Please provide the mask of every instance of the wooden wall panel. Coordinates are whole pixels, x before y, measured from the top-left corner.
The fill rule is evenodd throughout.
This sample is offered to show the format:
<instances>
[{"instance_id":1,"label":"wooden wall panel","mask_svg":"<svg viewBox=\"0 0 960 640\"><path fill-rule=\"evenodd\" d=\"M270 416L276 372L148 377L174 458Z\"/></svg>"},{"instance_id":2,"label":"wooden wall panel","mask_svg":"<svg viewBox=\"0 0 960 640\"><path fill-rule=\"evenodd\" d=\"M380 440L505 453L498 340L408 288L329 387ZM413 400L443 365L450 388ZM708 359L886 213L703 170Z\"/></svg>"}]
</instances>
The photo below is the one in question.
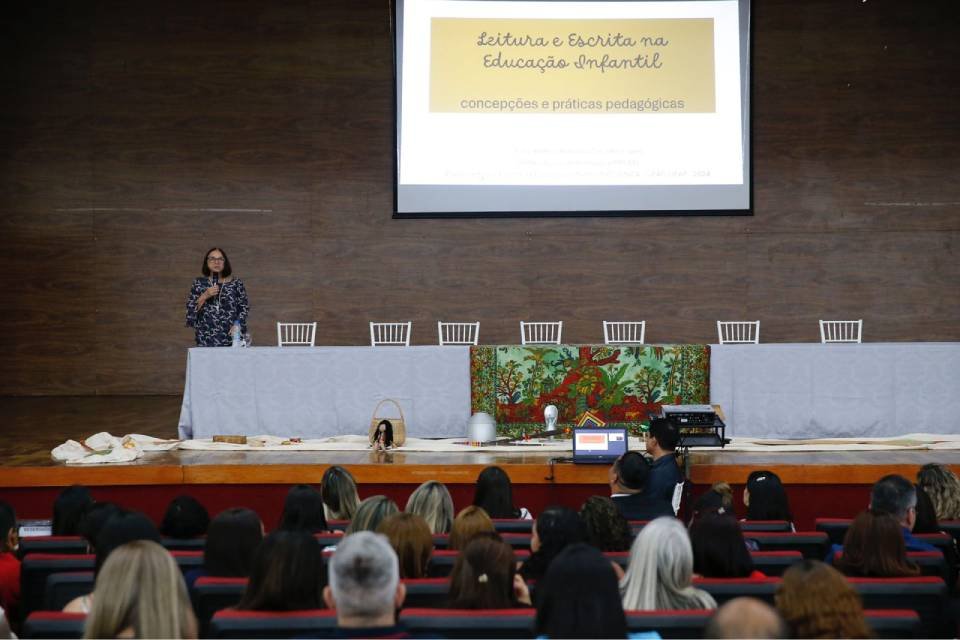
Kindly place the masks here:
<instances>
[{"instance_id":1,"label":"wooden wall panel","mask_svg":"<svg viewBox=\"0 0 960 640\"><path fill-rule=\"evenodd\" d=\"M185 295L206 248L224 247L251 293L254 342L272 344L277 320L317 320L321 344L365 344L368 320L413 320L413 343L434 343L436 319L481 320L481 342L516 342L520 319L564 319L567 341L599 341L602 319L647 319L650 342L713 342L716 319L761 319L763 340L816 342L818 317L864 317L867 341L960 340L959 240L960 236L960 118L960 41L952 31L954 5L946 0L917 3L754 0L753 112L755 213L753 217L392 221L393 94L389 4L373 0L262 2L101 0L88 3L17 3L0 26L4 61L0 123L0 395L178 394L192 331L182 326Z\"/></svg>"}]
</instances>

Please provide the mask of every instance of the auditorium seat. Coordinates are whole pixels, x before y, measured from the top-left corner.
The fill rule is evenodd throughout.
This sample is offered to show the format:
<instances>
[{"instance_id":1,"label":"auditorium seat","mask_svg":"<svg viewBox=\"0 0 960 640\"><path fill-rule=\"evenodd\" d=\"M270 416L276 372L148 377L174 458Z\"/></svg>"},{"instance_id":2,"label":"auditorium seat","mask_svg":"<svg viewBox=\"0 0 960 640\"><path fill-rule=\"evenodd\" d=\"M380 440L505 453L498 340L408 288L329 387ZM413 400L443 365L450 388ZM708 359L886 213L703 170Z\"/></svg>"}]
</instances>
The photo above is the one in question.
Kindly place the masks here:
<instances>
[{"instance_id":1,"label":"auditorium seat","mask_svg":"<svg viewBox=\"0 0 960 640\"><path fill-rule=\"evenodd\" d=\"M315 534L314 536L322 546L336 546L343 538L343 533L338 531L334 533L325 533Z\"/></svg>"},{"instance_id":2,"label":"auditorium seat","mask_svg":"<svg viewBox=\"0 0 960 640\"><path fill-rule=\"evenodd\" d=\"M501 532L501 539L515 549L529 549L532 533L515 533ZM433 538L434 548L438 550L444 550L449 548L449 534L443 533L433 534Z\"/></svg>"},{"instance_id":3,"label":"auditorium seat","mask_svg":"<svg viewBox=\"0 0 960 640\"><path fill-rule=\"evenodd\" d=\"M87 614L81 613L66 613L59 611L34 611L25 619L20 638L75 639L82 638Z\"/></svg>"},{"instance_id":4,"label":"auditorium seat","mask_svg":"<svg viewBox=\"0 0 960 640\"><path fill-rule=\"evenodd\" d=\"M77 554L88 554L88 546L86 540L79 536L37 536L20 538L18 554L21 558L30 553Z\"/></svg>"},{"instance_id":5,"label":"auditorium seat","mask_svg":"<svg viewBox=\"0 0 960 640\"><path fill-rule=\"evenodd\" d=\"M530 519L492 519L495 528L498 532L505 533L521 533L530 534L534 520Z\"/></svg>"},{"instance_id":6,"label":"auditorium seat","mask_svg":"<svg viewBox=\"0 0 960 640\"><path fill-rule=\"evenodd\" d=\"M792 523L785 520L745 520L740 522L741 530L745 532L747 531L792 532L793 530Z\"/></svg>"},{"instance_id":7,"label":"auditorium seat","mask_svg":"<svg viewBox=\"0 0 960 640\"><path fill-rule=\"evenodd\" d=\"M64 572L49 574L46 579L43 601L43 610L52 611L59 611L75 598L92 593L94 585L94 571L80 571L78 572Z\"/></svg>"},{"instance_id":8,"label":"auditorium seat","mask_svg":"<svg viewBox=\"0 0 960 640\"><path fill-rule=\"evenodd\" d=\"M852 519L846 518L815 518L815 530L825 533L829 538L831 544L843 544L844 538L847 530L852 523Z\"/></svg>"},{"instance_id":9,"label":"auditorium seat","mask_svg":"<svg viewBox=\"0 0 960 640\"><path fill-rule=\"evenodd\" d=\"M54 573L85 571L94 570L95 556L91 554L60 554L30 553L23 558L21 566L21 606L23 615L42 609L44 596L48 576Z\"/></svg>"},{"instance_id":10,"label":"auditorium seat","mask_svg":"<svg viewBox=\"0 0 960 640\"><path fill-rule=\"evenodd\" d=\"M208 637L215 638L245 639L250 638L282 638L307 637L328 632L336 627L336 611L327 609L305 610L282 612L248 611L227 609L216 612L210 622Z\"/></svg>"},{"instance_id":11,"label":"auditorium seat","mask_svg":"<svg viewBox=\"0 0 960 640\"><path fill-rule=\"evenodd\" d=\"M643 520L630 520L629 525L634 536L638 534L639 532L649 521Z\"/></svg>"},{"instance_id":12,"label":"auditorium seat","mask_svg":"<svg viewBox=\"0 0 960 640\"><path fill-rule=\"evenodd\" d=\"M241 577L216 577L202 576L195 581L190 593L191 599L200 629L201 637L205 637L207 632L210 620L216 612L237 605L240 601L246 589L248 579Z\"/></svg>"},{"instance_id":13,"label":"auditorium seat","mask_svg":"<svg viewBox=\"0 0 960 640\"><path fill-rule=\"evenodd\" d=\"M203 566L203 551L181 551L171 550L170 553L184 574L189 571Z\"/></svg>"},{"instance_id":14,"label":"auditorium seat","mask_svg":"<svg viewBox=\"0 0 960 640\"><path fill-rule=\"evenodd\" d=\"M934 546L942 551L950 547L955 543L952 534L942 533L917 534L913 534L913 537L918 540Z\"/></svg>"},{"instance_id":15,"label":"auditorium seat","mask_svg":"<svg viewBox=\"0 0 960 640\"><path fill-rule=\"evenodd\" d=\"M433 551L428 566L428 576L432 578L449 576L459 554L456 550L441 549ZM515 549L514 554L515 559L519 562L523 562L528 558L530 554L529 550Z\"/></svg>"},{"instance_id":16,"label":"auditorium seat","mask_svg":"<svg viewBox=\"0 0 960 640\"><path fill-rule=\"evenodd\" d=\"M791 566L802 561L804 556L798 551L790 550L788 551L751 551L750 555L756 569L770 577L782 576L785 571Z\"/></svg>"},{"instance_id":17,"label":"auditorium seat","mask_svg":"<svg viewBox=\"0 0 960 640\"><path fill-rule=\"evenodd\" d=\"M408 579L401 580L406 587L406 596L403 604L403 608L442 608L446 606L450 587L450 579L440 578Z\"/></svg>"},{"instance_id":18,"label":"auditorium seat","mask_svg":"<svg viewBox=\"0 0 960 640\"><path fill-rule=\"evenodd\" d=\"M756 541L761 551L778 551L793 550L800 551L805 558L821 560L826 556L829 546L829 538L824 532L785 532L751 531L743 533L745 538Z\"/></svg>"},{"instance_id":19,"label":"auditorium seat","mask_svg":"<svg viewBox=\"0 0 960 640\"><path fill-rule=\"evenodd\" d=\"M864 615L869 626L874 632L876 638L920 638L920 618L916 611L908 609L872 610L864 610Z\"/></svg>"},{"instance_id":20,"label":"auditorium seat","mask_svg":"<svg viewBox=\"0 0 960 640\"><path fill-rule=\"evenodd\" d=\"M630 555L630 551L614 552L608 552L603 553L604 557L617 564L625 570L629 563Z\"/></svg>"},{"instance_id":21,"label":"auditorium seat","mask_svg":"<svg viewBox=\"0 0 960 640\"><path fill-rule=\"evenodd\" d=\"M911 578L861 578L849 577L848 581L862 597L864 609L911 609L917 612L920 618L920 634L925 637L953 637L957 629L949 629L948 593L947 586L941 578L930 576L923 576Z\"/></svg>"},{"instance_id":22,"label":"auditorium seat","mask_svg":"<svg viewBox=\"0 0 960 640\"><path fill-rule=\"evenodd\" d=\"M626 611L627 624L629 633L635 633L656 631L663 638L699 638L703 636L704 628L714 612L713 610L699 609L685 610Z\"/></svg>"},{"instance_id":23,"label":"auditorium seat","mask_svg":"<svg viewBox=\"0 0 960 640\"><path fill-rule=\"evenodd\" d=\"M956 541L960 542L960 520L943 520L938 523L939 527L945 532L951 535L954 539Z\"/></svg>"},{"instance_id":24,"label":"auditorium seat","mask_svg":"<svg viewBox=\"0 0 960 640\"><path fill-rule=\"evenodd\" d=\"M445 609L411 608L402 610L399 619L413 637L475 638L532 638L535 610L531 608L475 610L467 609Z\"/></svg>"},{"instance_id":25,"label":"auditorium seat","mask_svg":"<svg viewBox=\"0 0 960 640\"><path fill-rule=\"evenodd\" d=\"M907 552L907 559L919 566L922 575L940 577L947 581L949 573L949 568L943 553L939 551L933 551L929 552ZM843 551L839 550L834 553L833 562L836 565L838 561L843 555Z\"/></svg>"},{"instance_id":26,"label":"auditorium seat","mask_svg":"<svg viewBox=\"0 0 960 640\"><path fill-rule=\"evenodd\" d=\"M331 530L336 531L345 531L350 524L350 520L328 520L327 525Z\"/></svg>"},{"instance_id":27,"label":"auditorium seat","mask_svg":"<svg viewBox=\"0 0 960 640\"><path fill-rule=\"evenodd\" d=\"M206 540L206 536L181 539L177 538L163 538L160 544L171 551L204 551Z\"/></svg>"},{"instance_id":28,"label":"auditorium seat","mask_svg":"<svg viewBox=\"0 0 960 640\"><path fill-rule=\"evenodd\" d=\"M762 579L740 578L723 579L715 578L694 578L693 585L709 592L720 605L729 600L743 596L753 597L773 605L775 592L782 581L780 577L770 577Z\"/></svg>"}]
</instances>

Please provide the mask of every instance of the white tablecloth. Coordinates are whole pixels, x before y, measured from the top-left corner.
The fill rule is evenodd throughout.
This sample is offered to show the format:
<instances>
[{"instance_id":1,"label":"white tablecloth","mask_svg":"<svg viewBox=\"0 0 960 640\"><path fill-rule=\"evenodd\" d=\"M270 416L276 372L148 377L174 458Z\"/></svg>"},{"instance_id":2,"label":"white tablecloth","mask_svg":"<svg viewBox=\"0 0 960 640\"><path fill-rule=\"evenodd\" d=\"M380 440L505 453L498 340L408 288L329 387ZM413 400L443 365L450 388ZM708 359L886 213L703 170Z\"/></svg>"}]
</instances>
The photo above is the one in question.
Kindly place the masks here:
<instances>
[{"instance_id":1,"label":"white tablecloth","mask_svg":"<svg viewBox=\"0 0 960 640\"><path fill-rule=\"evenodd\" d=\"M315 347L191 348L188 352L186 379L179 426L180 438L207 438L220 434L263 434L290 437L319 437L346 434L366 434L376 402L384 398L396 399L403 409L408 435L419 437L451 437L464 435L470 412L469 346L414 346L410 347ZM377 415L388 417L396 416L396 409L388 402Z\"/></svg>"},{"instance_id":2,"label":"white tablecloth","mask_svg":"<svg viewBox=\"0 0 960 640\"><path fill-rule=\"evenodd\" d=\"M727 417L727 436L761 438L891 437L909 433L960 434L960 343L868 343L826 345L818 344L711 345L711 403L720 405Z\"/></svg>"}]
</instances>

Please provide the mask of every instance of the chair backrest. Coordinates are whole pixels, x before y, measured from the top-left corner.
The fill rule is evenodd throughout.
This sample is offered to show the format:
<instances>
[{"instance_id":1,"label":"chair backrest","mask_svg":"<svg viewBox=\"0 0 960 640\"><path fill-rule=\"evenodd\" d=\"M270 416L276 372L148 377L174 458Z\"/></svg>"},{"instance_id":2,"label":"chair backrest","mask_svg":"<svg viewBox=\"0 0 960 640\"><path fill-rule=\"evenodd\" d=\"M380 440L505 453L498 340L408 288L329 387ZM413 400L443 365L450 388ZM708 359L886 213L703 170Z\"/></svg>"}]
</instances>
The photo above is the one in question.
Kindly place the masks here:
<instances>
[{"instance_id":1,"label":"chair backrest","mask_svg":"<svg viewBox=\"0 0 960 640\"><path fill-rule=\"evenodd\" d=\"M716 578L695 578L693 582L694 586L703 589L712 595L719 606L727 601L741 596L752 597L773 605L776 591L782 581L780 577L770 577L765 579L741 578L720 579Z\"/></svg>"},{"instance_id":2,"label":"chair backrest","mask_svg":"<svg viewBox=\"0 0 960 640\"><path fill-rule=\"evenodd\" d=\"M165 537L161 539L161 545L170 551L203 551L206 543L206 536L192 538L169 538Z\"/></svg>"},{"instance_id":3,"label":"chair backrest","mask_svg":"<svg viewBox=\"0 0 960 640\"><path fill-rule=\"evenodd\" d=\"M183 573L185 574L189 571L203 566L203 551L195 550L171 550L170 553Z\"/></svg>"},{"instance_id":4,"label":"chair backrest","mask_svg":"<svg viewBox=\"0 0 960 640\"><path fill-rule=\"evenodd\" d=\"M79 536L36 536L20 538L18 552L21 557L31 553L74 554L88 554L88 545L86 540Z\"/></svg>"},{"instance_id":5,"label":"chair backrest","mask_svg":"<svg viewBox=\"0 0 960 640\"><path fill-rule=\"evenodd\" d=\"M677 610L625 611L629 633L656 632L663 638L699 638L703 636L705 626L715 612L714 610Z\"/></svg>"},{"instance_id":6,"label":"chair backrest","mask_svg":"<svg viewBox=\"0 0 960 640\"><path fill-rule=\"evenodd\" d=\"M24 623L20 637L25 638L69 639L73 638L80 639L83 635L86 618L86 613L67 613L60 611L34 611L28 615Z\"/></svg>"},{"instance_id":7,"label":"chair backrest","mask_svg":"<svg viewBox=\"0 0 960 640\"><path fill-rule=\"evenodd\" d=\"M403 322L369 323L370 329L371 346L395 345L400 346L409 346L412 322Z\"/></svg>"},{"instance_id":8,"label":"chair backrest","mask_svg":"<svg viewBox=\"0 0 960 640\"><path fill-rule=\"evenodd\" d=\"M756 541L760 550L770 551L789 550L795 550L801 552L805 558L822 560L828 552L829 540L826 534L822 532L784 532L750 531L744 533L744 537Z\"/></svg>"},{"instance_id":9,"label":"chair backrest","mask_svg":"<svg viewBox=\"0 0 960 640\"><path fill-rule=\"evenodd\" d=\"M52 611L62 610L67 604L76 598L92 593L94 584L94 571L78 571L76 572L64 572L49 574L47 577L44 591L43 610Z\"/></svg>"},{"instance_id":10,"label":"chair backrest","mask_svg":"<svg viewBox=\"0 0 960 640\"><path fill-rule=\"evenodd\" d=\"M826 320L819 320L821 339L821 343L861 343L862 331L862 319L852 321Z\"/></svg>"},{"instance_id":11,"label":"chair backrest","mask_svg":"<svg viewBox=\"0 0 960 640\"><path fill-rule=\"evenodd\" d=\"M956 541L960 541L960 520L940 520L938 524L941 530L951 535Z\"/></svg>"},{"instance_id":12,"label":"chair backrest","mask_svg":"<svg viewBox=\"0 0 960 640\"><path fill-rule=\"evenodd\" d=\"M337 624L336 611L327 609L274 612L225 609L215 613L209 624L208 638L282 638L305 637L319 632L333 630Z\"/></svg>"},{"instance_id":13,"label":"chair backrest","mask_svg":"<svg viewBox=\"0 0 960 640\"><path fill-rule=\"evenodd\" d=\"M740 522L741 530L745 532L750 531L790 532L793 531L792 523L785 520L744 520Z\"/></svg>"},{"instance_id":14,"label":"chair backrest","mask_svg":"<svg viewBox=\"0 0 960 640\"><path fill-rule=\"evenodd\" d=\"M521 344L560 344L562 336L562 321L550 322L530 322L520 321L521 333Z\"/></svg>"},{"instance_id":15,"label":"chair backrest","mask_svg":"<svg viewBox=\"0 0 960 640\"><path fill-rule=\"evenodd\" d=\"M852 524L852 519L846 518L815 518L815 530L825 533L828 537L831 544L843 544L846 532Z\"/></svg>"},{"instance_id":16,"label":"chair backrest","mask_svg":"<svg viewBox=\"0 0 960 640\"><path fill-rule=\"evenodd\" d=\"M200 628L200 637L206 637L209 627L209 622L217 611L234 606L240 602L248 584L248 579L240 577L234 578L202 576L198 578L194 583L190 594L194 609Z\"/></svg>"},{"instance_id":17,"label":"chair backrest","mask_svg":"<svg viewBox=\"0 0 960 640\"><path fill-rule=\"evenodd\" d=\"M502 519L494 518L492 520L495 530L501 533L525 533L530 534L532 531L532 526L535 520L529 519Z\"/></svg>"},{"instance_id":18,"label":"chair backrest","mask_svg":"<svg viewBox=\"0 0 960 640\"><path fill-rule=\"evenodd\" d=\"M435 549L432 554L428 566L428 576L432 578L444 578L450 575L459 555L459 551L444 549ZM529 549L514 549L514 557L517 562L524 562L530 555Z\"/></svg>"},{"instance_id":19,"label":"chair backrest","mask_svg":"<svg viewBox=\"0 0 960 640\"><path fill-rule=\"evenodd\" d=\"M868 626L875 634L876 638L911 638L920 637L919 633L921 621L917 612L909 609L892 609L884 610L866 609L864 615Z\"/></svg>"},{"instance_id":20,"label":"chair backrest","mask_svg":"<svg viewBox=\"0 0 960 640\"><path fill-rule=\"evenodd\" d=\"M751 551L750 555L754 565L755 569L770 577L775 577L782 576L787 569L803 560L803 555L798 551Z\"/></svg>"},{"instance_id":21,"label":"chair backrest","mask_svg":"<svg viewBox=\"0 0 960 640\"><path fill-rule=\"evenodd\" d=\"M645 321L603 321L604 339L604 344L644 344L645 336Z\"/></svg>"},{"instance_id":22,"label":"chair backrest","mask_svg":"<svg viewBox=\"0 0 960 640\"><path fill-rule=\"evenodd\" d=\"M720 344L759 344L759 339L760 321L717 321L718 338Z\"/></svg>"},{"instance_id":23,"label":"chair backrest","mask_svg":"<svg viewBox=\"0 0 960 640\"><path fill-rule=\"evenodd\" d=\"M25 615L42 609L47 578L50 574L66 572L87 571L94 570L95 556L91 554L56 554L32 553L23 557L21 564L21 612Z\"/></svg>"},{"instance_id":24,"label":"chair backrest","mask_svg":"<svg viewBox=\"0 0 960 640\"><path fill-rule=\"evenodd\" d=\"M400 615L400 622L414 636L457 638L520 638L531 637L535 613L533 608L476 610L468 609L440 609L404 608Z\"/></svg>"},{"instance_id":25,"label":"chair backrest","mask_svg":"<svg viewBox=\"0 0 960 640\"><path fill-rule=\"evenodd\" d=\"M410 579L401 580L406 589L406 595L403 604L403 608L446 608L449 594L450 582L446 576L436 578Z\"/></svg>"},{"instance_id":26,"label":"chair backrest","mask_svg":"<svg viewBox=\"0 0 960 640\"><path fill-rule=\"evenodd\" d=\"M316 322L308 323L291 323L277 322L277 343L279 347L290 346L315 346Z\"/></svg>"},{"instance_id":27,"label":"chair backrest","mask_svg":"<svg viewBox=\"0 0 960 640\"><path fill-rule=\"evenodd\" d=\"M866 578L848 577L847 580L861 596L864 609L910 609L918 612L921 622L920 637L954 637L957 628L950 628L947 586L941 578L929 576L911 578Z\"/></svg>"},{"instance_id":28,"label":"chair backrest","mask_svg":"<svg viewBox=\"0 0 960 640\"><path fill-rule=\"evenodd\" d=\"M438 321L438 340L439 345L477 345L479 333L479 322L446 322Z\"/></svg>"}]
</instances>

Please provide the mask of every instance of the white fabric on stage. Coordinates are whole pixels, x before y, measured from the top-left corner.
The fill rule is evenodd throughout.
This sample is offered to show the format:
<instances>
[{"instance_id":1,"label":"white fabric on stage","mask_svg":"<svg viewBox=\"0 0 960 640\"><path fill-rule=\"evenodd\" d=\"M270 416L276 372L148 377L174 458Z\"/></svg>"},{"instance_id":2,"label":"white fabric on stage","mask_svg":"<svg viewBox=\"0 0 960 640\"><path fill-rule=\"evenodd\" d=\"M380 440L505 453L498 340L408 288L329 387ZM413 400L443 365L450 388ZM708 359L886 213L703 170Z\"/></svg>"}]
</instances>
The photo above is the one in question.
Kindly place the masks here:
<instances>
[{"instance_id":1,"label":"white fabric on stage","mask_svg":"<svg viewBox=\"0 0 960 640\"><path fill-rule=\"evenodd\" d=\"M391 397L402 406L408 435L420 437L450 437L463 435L470 412L469 346L415 346L411 347L314 347L192 348L188 350L187 371L179 427L180 438L202 438L230 434L260 434L287 437L315 437L366 433L377 401ZM397 410L386 402L378 416L392 418Z\"/></svg>"},{"instance_id":2,"label":"white fabric on stage","mask_svg":"<svg viewBox=\"0 0 960 640\"><path fill-rule=\"evenodd\" d=\"M846 437L867 438L892 437L910 433L949 434L960 433L960 343L868 343L864 344L797 344L711 345L711 403L720 405L726 417L728 437L800 439Z\"/></svg>"}]
</instances>

